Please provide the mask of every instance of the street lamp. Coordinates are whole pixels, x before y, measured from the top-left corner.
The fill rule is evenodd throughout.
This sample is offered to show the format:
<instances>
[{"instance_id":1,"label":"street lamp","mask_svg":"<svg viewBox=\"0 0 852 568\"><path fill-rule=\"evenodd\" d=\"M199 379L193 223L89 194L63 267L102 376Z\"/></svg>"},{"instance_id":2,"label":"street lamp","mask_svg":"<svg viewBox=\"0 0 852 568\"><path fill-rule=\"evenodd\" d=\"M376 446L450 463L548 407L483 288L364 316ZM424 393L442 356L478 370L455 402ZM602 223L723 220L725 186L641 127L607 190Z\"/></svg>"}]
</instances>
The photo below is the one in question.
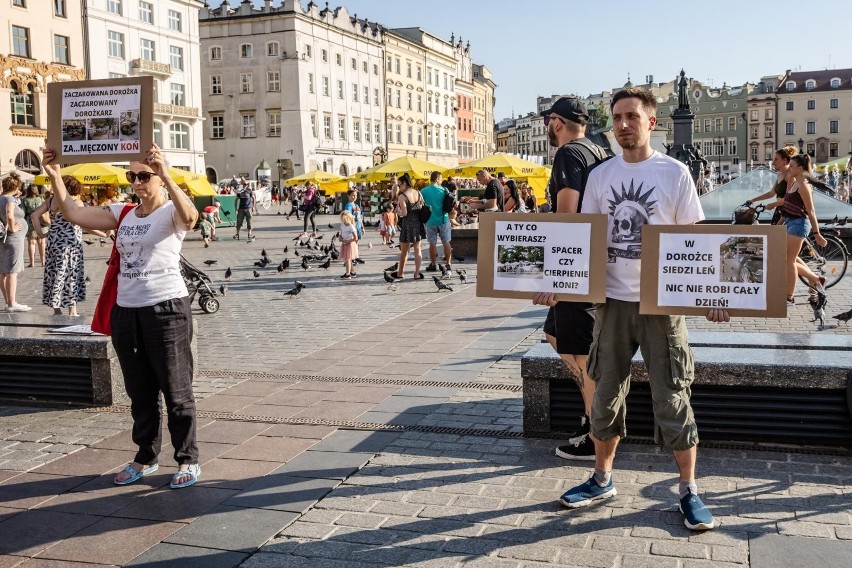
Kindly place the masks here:
<instances>
[{"instance_id":1,"label":"street lamp","mask_svg":"<svg viewBox=\"0 0 852 568\"><path fill-rule=\"evenodd\" d=\"M797 142L798 148L799 148L799 152L800 154L803 153L804 142L802 138L799 138Z\"/></svg>"}]
</instances>

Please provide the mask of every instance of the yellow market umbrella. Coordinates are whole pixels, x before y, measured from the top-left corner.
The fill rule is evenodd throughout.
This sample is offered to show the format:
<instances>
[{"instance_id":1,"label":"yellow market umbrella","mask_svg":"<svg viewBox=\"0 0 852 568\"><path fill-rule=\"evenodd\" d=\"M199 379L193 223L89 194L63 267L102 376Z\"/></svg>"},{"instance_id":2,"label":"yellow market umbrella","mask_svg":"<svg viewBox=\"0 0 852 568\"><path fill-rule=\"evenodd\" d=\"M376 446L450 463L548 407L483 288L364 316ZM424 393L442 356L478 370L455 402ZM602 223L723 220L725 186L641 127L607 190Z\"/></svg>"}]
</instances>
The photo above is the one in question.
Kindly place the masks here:
<instances>
[{"instance_id":1,"label":"yellow market umbrella","mask_svg":"<svg viewBox=\"0 0 852 568\"><path fill-rule=\"evenodd\" d=\"M428 180L434 171L444 171L444 166L409 156L404 156L365 170L349 177L348 180L357 183L387 181L393 176L398 176L408 172L413 181L422 180Z\"/></svg>"},{"instance_id":2,"label":"yellow market umbrella","mask_svg":"<svg viewBox=\"0 0 852 568\"><path fill-rule=\"evenodd\" d=\"M60 172L63 176L67 175L75 178L85 185L110 185L127 184L126 175L127 170L107 164L95 163L81 163L61 168ZM49 185L50 181L47 175L42 174L36 177L34 183L38 185Z\"/></svg>"},{"instance_id":3,"label":"yellow market umbrella","mask_svg":"<svg viewBox=\"0 0 852 568\"><path fill-rule=\"evenodd\" d=\"M549 173L544 166L507 154L498 153L467 163L458 167L442 171L445 177L449 175L464 177L472 177L481 169L485 169L492 174L503 173L510 178L519 179L534 177L548 177Z\"/></svg>"},{"instance_id":4,"label":"yellow market umbrella","mask_svg":"<svg viewBox=\"0 0 852 568\"><path fill-rule=\"evenodd\" d=\"M847 156L844 156L825 163L817 164L813 169L818 173L823 174L832 169L836 166L840 172L844 171L848 162L851 159Z\"/></svg>"},{"instance_id":5,"label":"yellow market umbrella","mask_svg":"<svg viewBox=\"0 0 852 568\"><path fill-rule=\"evenodd\" d=\"M349 185L345 178L336 174L318 170L315 170L299 175L284 181L282 185L286 186L303 185L308 182L312 182L320 185L320 189L332 194L340 193L348 191Z\"/></svg>"},{"instance_id":6,"label":"yellow market umbrella","mask_svg":"<svg viewBox=\"0 0 852 568\"><path fill-rule=\"evenodd\" d=\"M214 196L216 193L205 175L191 172L174 167L170 167L168 171L173 181L188 191L192 197L201 196Z\"/></svg>"}]
</instances>

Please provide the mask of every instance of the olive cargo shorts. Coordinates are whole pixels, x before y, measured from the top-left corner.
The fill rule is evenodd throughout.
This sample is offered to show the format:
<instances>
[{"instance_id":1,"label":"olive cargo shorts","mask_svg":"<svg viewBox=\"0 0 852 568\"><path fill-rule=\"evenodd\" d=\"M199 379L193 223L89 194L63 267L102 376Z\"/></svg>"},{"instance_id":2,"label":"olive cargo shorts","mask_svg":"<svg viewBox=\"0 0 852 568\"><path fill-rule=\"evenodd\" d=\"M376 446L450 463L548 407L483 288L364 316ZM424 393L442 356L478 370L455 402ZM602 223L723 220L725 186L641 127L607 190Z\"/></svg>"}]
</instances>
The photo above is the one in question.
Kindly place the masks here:
<instances>
[{"instance_id":1,"label":"olive cargo shorts","mask_svg":"<svg viewBox=\"0 0 852 568\"><path fill-rule=\"evenodd\" d=\"M697 428L690 402L690 386L694 378L694 361L683 316L653 315L639 315L639 303L607 299L606 303L598 306L589 361L589 375L596 383L595 397L592 405L591 432L597 439L606 440L617 436L626 437L626 398L629 391L631 359L639 348L647 369L652 396L655 422L655 441L674 450L686 450L698 444Z\"/></svg>"}]
</instances>

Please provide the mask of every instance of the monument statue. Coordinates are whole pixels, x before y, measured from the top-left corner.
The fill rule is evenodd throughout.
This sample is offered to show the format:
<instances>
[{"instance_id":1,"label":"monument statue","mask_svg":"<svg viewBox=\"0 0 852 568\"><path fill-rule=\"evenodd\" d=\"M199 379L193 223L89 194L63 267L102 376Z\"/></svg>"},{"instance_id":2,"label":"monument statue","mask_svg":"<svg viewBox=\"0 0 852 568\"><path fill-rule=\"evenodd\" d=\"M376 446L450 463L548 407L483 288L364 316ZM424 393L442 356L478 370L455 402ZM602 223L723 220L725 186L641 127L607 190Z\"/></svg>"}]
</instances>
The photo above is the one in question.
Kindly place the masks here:
<instances>
[{"instance_id":1,"label":"monument statue","mask_svg":"<svg viewBox=\"0 0 852 568\"><path fill-rule=\"evenodd\" d=\"M678 84L678 110L684 110L689 111L689 104L687 92L687 81L685 77L685 73L683 68L680 73L680 80Z\"/></svg>"}]
</instances>

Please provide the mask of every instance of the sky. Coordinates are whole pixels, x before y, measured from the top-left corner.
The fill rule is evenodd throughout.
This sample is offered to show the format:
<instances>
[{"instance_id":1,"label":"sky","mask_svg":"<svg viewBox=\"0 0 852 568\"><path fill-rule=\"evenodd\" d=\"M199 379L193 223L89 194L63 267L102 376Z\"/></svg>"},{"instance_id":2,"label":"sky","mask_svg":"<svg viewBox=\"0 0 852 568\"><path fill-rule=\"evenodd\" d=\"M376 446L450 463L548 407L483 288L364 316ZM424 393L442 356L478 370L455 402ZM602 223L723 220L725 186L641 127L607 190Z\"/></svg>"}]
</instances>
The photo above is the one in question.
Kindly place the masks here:
<instances>
[{"instance_id":1,"label":"sky","mask_svg":"<svg viewBox=\"0 0 852 568\"><path fill-rule=\"evenodd\" d=\"M495 120L535 111L537 95L576 94L581 96L621 87L629 78L635 83L643 83L647 75L653 75L655 83L674 79L683 67L687 76L714 87L756 82L764 75L781 74L788 70L852 69L852 24L840 0L725 0L696 4L672 0L600 0L594 3L571 0L329 0L331 9L344 4L349 12L389 27L417 27L448 40L452 32L470 42L473 62L488 66L497 82ZM210 5L217 6L219 0L207 0Z\"/></svg>"}]
</instances>

